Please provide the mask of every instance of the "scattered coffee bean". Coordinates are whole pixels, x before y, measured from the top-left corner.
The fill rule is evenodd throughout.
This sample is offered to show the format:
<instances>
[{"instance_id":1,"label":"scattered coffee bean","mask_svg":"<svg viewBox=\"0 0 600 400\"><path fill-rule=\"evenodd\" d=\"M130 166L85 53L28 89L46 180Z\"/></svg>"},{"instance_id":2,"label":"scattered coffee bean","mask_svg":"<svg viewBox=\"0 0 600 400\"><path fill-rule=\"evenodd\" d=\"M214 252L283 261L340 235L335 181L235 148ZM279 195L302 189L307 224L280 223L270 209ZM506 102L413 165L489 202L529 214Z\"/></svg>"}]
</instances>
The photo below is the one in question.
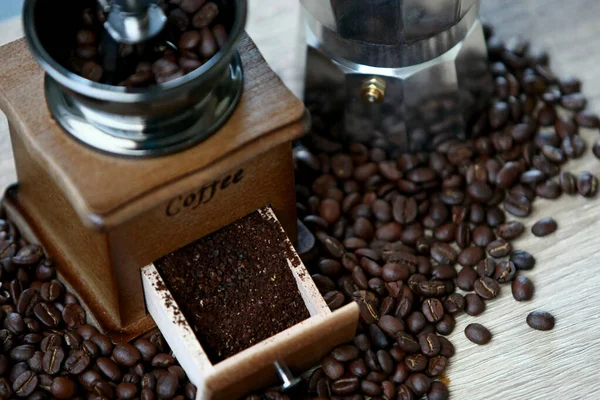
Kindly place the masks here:
<instances>
[{"instance_id":1,"label":"scattered coffee bean","mask_svg":"<svg viewBox=\"0 0 600 400\"><path fill-rule=\"evenodd\" d=\"M535 311L528 314L526 321L529 326L534 329L544 331L552 330L555 325L555 318L550 313L542 311Z\"/></svg>"},{"instance_id":2,"label":"scattered coffee bean","mask_svg":"<svg viewBox=\"0 0 600 400\"><path fill-rule=\"evenodd\" d=\"M533 225L531 230L534 235L539 237L543 237L555 232L557 228L557 224L555 220L549 217L547 217L539 220Z\"/></svg>"},{"instance_id":3,"label":"scattered coffee bean","mask_svg":"<svg viewBox=\"0 0 600 400\"><path fill-rule=\"evenodd\" d=\"M597 194L598 190L598 179L593 175L589 172L585 171L580 173L577 179L577 190L582 196L587 197L593 197Z\"/></svg>"},{"instance_id":4,"label":"scattered coffee bean","mask_svg":"<svg viewBox=\"0 0 600 400\"><path fill-rule=\"evenodd\" d=\"M509 221L497 227L495 231L498 236L506 241L513 240L519 237L524 232L525 228L524 224L519 221Z\"/></svg>"},{"instance_id":5,"label":"scattered coffee bean","mask_svg":"<svg viewBox=\"0 0 600 400\"><path fill-rule=\"evenodd\" d=\"M491 341L492 336L489 330L482 325L477 323L473 323L468 325L465 329L465 336L472 342L479 345L485 345Z\"/></svg>"},{"instance_id":6,"label":"scattered coffee bean","mask_svg":"<svg viewBox=\"0 0 600 400\"><path fill-rule=\"evenodd\" d=\"M470 293L465 296L465 311L468 315L475 316L480 315L485 309L485 304L483 300L478 295L473 293Z\"/></svg>"},{"instance_id":7,"label":"scattered coffee bean","mask_svg":"<svg viewBox=\"0 0 600 400\"><path fill-rule=\"evenodd\" d=\"M518 275L512 282L512 287L511 285L513 297L518 301L526 301L530 300L533 296L534 290L534 286L531 280L523 275Z\"/></svg>"},{"instance_id":8,"label":"scattered coffee bean","mask_svg":"<svg viewBox=\"0 0 600 400\"><path fill-rule=\"evenodd\" d=\"M533 268L535 264L535 259L530 253L520 250L515 250L510 256L510 261L514 263L518 270L529 270Z\"/></svg>"},{"instance_id":9,"label":"scattered coffee bean","mask_svg":"<svg viewBox=\"0 0 600 400\"><path fill-rule=\"evenodd\" d=\"M509 255L512 250L512 245L508 242L502 239L498 239L490 243L486 246L486 250L490 256L496 258L500 258Z\"/></svg>"},{"instance_id":10,"label":"scattered coffee bean","mask_svg":"<svg viewBox=\"0 0 600 400\"><path fill-rule=\"evenodd\" d=\"M500 289L496 281L486 276L485 276L475 281L474 286L475 293L482 298L486 300L490 300L495 298L499 293Z\"/></svg>"}]
</instances>

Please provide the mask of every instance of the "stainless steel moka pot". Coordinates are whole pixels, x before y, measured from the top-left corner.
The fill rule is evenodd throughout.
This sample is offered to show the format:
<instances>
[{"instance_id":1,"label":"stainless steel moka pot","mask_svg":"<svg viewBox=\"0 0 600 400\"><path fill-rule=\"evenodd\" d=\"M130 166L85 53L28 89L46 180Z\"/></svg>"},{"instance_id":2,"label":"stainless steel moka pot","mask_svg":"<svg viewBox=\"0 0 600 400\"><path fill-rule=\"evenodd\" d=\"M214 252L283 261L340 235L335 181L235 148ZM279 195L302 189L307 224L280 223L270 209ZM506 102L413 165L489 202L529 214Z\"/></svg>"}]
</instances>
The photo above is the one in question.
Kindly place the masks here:
<instances>
[{"instance_id":1,"label":"stainless steel moka pot","mask_svg":"<svg viewBox=\"0 0 600 400\"><path fill-rule=\"evenodd\" d=\"M245 26L247 10L247 0L224 0L228 9L223 18L230 37L219 52L199 68L180 78L145 88L129 88L90 81L68 70L59 60L66 57L65 51L75 32L68 24L61 24L52 15L57 12L55 0L26 0L23 13L25 35L32 53L45 71L45 97L52 115L66 132L92 148L116 155L143 157L170 154L195 144L212 134L222 125L233 111L241 95L243 83L242 64L236 48ZM156 36L163 28L166 18L158 0L97 0L90 3L108 13L104 28L116 45L141 43ZM78 14L84 6L82 0L63 0L60 11L65 21L77 20ZM105 51L105 63L109 63L111 51ZM118 51L118 46L112 46L114 52Z\"/></svg>"},{"instance_id":2,"label":"stainless steel moka pot","mask_svg":"<svg viewBox=\"0 0 600 400\"><path fill-rule=\"evenodd\" d=\"M300 0L305 12L308 50L305 89L305 99L309 106L322 111L341 111L343 118L343 136L349 140L369 143L396 152L431 150L438 143L447 138L464 138L475 112L484 106L488 97L491 77L488 71L487 54L482 25L478 20L479 0Z\"/></svg>"}]
</instances>

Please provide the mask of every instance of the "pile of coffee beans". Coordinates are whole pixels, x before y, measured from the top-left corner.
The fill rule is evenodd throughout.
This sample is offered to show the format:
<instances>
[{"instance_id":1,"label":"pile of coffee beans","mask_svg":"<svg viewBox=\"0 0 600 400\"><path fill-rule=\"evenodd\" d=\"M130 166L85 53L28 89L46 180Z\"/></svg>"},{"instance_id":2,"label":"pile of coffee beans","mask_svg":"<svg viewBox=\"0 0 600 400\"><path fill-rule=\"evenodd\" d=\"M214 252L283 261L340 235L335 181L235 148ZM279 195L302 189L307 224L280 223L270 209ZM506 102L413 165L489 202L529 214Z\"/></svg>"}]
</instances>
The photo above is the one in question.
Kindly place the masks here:
<instances>
[{"instance_id":1,"label":"pile of coffee beans","mask_svg":"<svg viewBox=\"0 0 600 400\"><path fill-rule=\"evenodd\" d=\"M67 292L62 283L57 279L56 270L51 261L45 257L41 247L22 238L12 222L0 210L0 399L22 398L37 399L195 399L196 389L188 380L184 371L177 363L160 333L155 333L147 339L139 339L131 343L115 343L86 323L86 313L72 294Z\"/></svg>"},{"instance_id":2,"label":"pile of coffee beans","mask_svg":"<svg viewBox=\"0 0 600 400\"><path fill-rule=\"evenodd\" d=\"M383 149L384 143L346 143L336 138L341 118L312 109L314 125L311 133L296 150L298 215L316 236L318 246L304 258L318 287L332 310L354 300L360 306L360 321L355 341L335 349L309 377L306 391L312 397L341 399L417 399L442 400L450 397L442 378L455 349L445 336L453 332L456 317L463 313L477 317L502 290L511 290L516 301L528 301L534 294L534 283L522 273L535 267L535 258L526 251L513 248L512 242L527 232L519 218L530 216L537 198L555 199L564 194L595 197L599 181L591 173L562 171L568 160L583 156L587 143L579 136L579 128L599 129L598 116L584 109L587 101L581 93L581 82L573 77L559 78L551 71L547 54L529 52L529 43L517 37L503 43L486 25L491 70L495 79L495 95L487 111L481 114L472 127L469 141L449 140L438 144L435 152L392 156ZM464 333L471 342L484 346L503 332L492 332L479 323L470 323ZM532 329L549 330L555 326L551 314L539 311L522 318ZM533 234L541 237L552 234L558 227L553 218L543 218L532 227ZM280 399L272 391L265 398Z\"/></svg>"},{"instance_id":3,"label":"pile of coffee beans","mask_svg":"<svg viewBox=\"0 0 600 400\"><path fill-rule=\"evenodd\" d=\"M159 2L168 19L165 29L158 37L137 45L122 44L118 46L115 63L119 69L114 76L108 76L103 69L103 61L107 51L116 51L111 47L103 48L102 39L105 32L103 25L106 20L106 15L101 9L85 8L81 14L80 27L73 39L73 50L67 66L70 70L87 79L98 82L128 87L145 87L170 81L183 76L198 68L215 55L228 39L228 32L219 20L220 10L216 3L204 0L164 0Z\"/></svg>"}]
</instances>

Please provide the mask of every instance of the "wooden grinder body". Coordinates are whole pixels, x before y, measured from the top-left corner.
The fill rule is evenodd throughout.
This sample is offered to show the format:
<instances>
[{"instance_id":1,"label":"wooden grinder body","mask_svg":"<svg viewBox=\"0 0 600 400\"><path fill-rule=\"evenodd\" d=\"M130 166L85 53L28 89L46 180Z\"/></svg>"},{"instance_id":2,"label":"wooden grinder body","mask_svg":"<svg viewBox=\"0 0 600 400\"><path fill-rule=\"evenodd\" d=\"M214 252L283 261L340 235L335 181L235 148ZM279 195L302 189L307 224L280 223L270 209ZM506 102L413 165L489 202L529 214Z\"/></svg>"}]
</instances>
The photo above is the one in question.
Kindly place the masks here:
<instances>
[{"instance_id":1,"label":"wooden grinder body","mask_svg":"<svg viewBox=\"0 0 600 400\"><path fill-rule=\"evenodd\" d=\"M239 104L227 122L215 134L192 148L170 156L145 159L129 159L104 154L86 147L68 135L51 117L44 98L44 73L31 56L23 39L0 48L0 107L7 115L16 165L19 187L10 200L36 233L49 256L57 262L60 275L76 292L101 329L115 336L131 339L155 326L145 309L140 269L153 261L266 205L271 204L290 238L296 235L295 195L291 141L305 133L308 118L304 106L282 83L268 66L249 37L244 35L239 46L244 72L244 90Z\"/></svg>"}]
</instances>

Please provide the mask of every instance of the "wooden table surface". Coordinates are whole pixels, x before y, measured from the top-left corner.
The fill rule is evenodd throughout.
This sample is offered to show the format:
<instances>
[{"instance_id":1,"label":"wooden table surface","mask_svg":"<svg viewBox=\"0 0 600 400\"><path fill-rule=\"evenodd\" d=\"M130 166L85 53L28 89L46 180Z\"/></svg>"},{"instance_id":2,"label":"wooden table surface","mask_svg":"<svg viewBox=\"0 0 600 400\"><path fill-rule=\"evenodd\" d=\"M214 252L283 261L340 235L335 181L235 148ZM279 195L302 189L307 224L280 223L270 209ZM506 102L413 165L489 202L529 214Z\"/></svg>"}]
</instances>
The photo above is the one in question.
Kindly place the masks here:
<instances>
[{"instance_id":1,"label":"wooden table surface","mask_svg":"<svg viewBox=\"0 0 600 400\"><path fill-rule=\"evenodd\" d=\"M478 317L458 316L456 329L450 338L458 350L447 373L453 399L600 399L600 248L600 199L563 196L557 201L536 200L534 213L524 221L528 228L540 217L553 216L560 226L556 233L543 239L528 233L516 243L516 247L531 252L538 259L535 269L526 274L536 284L536 294L531 302L517 303L512 298L509 287L505 286L499 299L489 303L486 312ZM600 113L600 22L600 1L596 0L482 0L482 17L495 25L497 32L504 37L520 34L534 42L533 46L547 49L552 57L551 65L561 75L572 74L582 78L591 109ZM248 30L272 67L296 94L301 94L304 59L299 7L297 0L251 0ZM0 119L0 188L16 180L5 121ZM552 332L534 332L525 323L526 314L534 310L546 310L554 314L558 322ZM479 322L487 326L495 336L488 346L477 346L467 341L462 333L467 323ZM567 164L565 169L575 172L589 170L600 177L600 162L589 153L584 158ZM0 44L18 38L21 32L18 21L0 22ZM581 132L588 145L600 136L600 131Z\"/></svg>"}]
</instances>

